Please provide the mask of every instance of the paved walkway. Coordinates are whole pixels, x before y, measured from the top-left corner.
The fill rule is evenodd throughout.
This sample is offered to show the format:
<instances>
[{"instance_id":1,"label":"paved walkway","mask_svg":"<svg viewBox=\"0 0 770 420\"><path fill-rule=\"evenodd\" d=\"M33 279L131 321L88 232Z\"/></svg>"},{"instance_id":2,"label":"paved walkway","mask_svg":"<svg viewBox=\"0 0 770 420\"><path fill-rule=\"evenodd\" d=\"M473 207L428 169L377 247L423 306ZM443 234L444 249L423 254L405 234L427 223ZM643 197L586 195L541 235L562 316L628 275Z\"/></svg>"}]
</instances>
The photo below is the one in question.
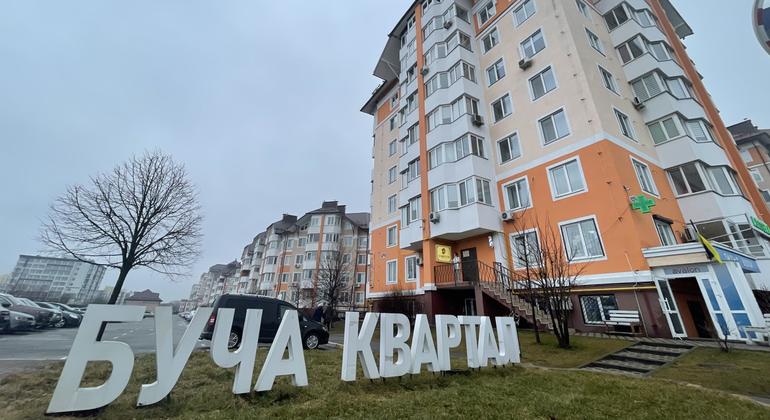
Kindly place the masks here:
<instances>
[{"instance_id":1,"label":"paved walkway","mask_svg":"<svg viewBox=\"0 0 770 420\"><path fill-rule=\"evenodd\" d=\"M719 348L719 344L716 340L700 339L672 339L662 338L642 337L600 333L582 332L575 332L574 336L622 340L626 341L639 342L644 341L658 344L685 345L695 347ZM730 341L729 345L731 349L737 349L742 350L770 352L770 346L758 344L747 344L744 342Z\"/></svg>"}]
</instances>

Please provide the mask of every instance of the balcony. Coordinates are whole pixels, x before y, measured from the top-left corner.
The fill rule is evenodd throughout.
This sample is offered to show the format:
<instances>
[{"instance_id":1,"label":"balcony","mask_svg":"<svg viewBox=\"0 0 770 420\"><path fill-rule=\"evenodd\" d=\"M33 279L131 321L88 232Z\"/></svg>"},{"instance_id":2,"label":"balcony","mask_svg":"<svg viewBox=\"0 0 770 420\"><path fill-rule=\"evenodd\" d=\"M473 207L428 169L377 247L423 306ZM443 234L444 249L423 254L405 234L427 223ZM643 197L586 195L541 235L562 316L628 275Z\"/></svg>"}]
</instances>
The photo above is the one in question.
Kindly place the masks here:
<instances>
[{"instance_id":1,"label":"balcony","mask_svg":"<svg viewBox=\"0 0 770 420\"><path fill-rule=\"evenodd\" d=\"M644 118L645 122L655 121L661 118L677 112L683 115L687 120L700 119L706 119L706 115L704 110L700 103L694 99L690 98L679 99L673 96L669 91L665 91L644 102L645 106L641 111Z\"/></svg>"},{"instance_id":2,"label":"balcony","mask_svg":"<svg viewBox=\"0 0 770 420\"><path fill-rule=\"evenodd\" d=\"M722 148L714 142L697 142L689 136L683 136L676 139L656 145L656 150L663 167L668 168L690 162L697 159L702 161L710 166L731 166Z\"/></svg>"},{"instance_id":3,"label":"balcony","mask_svg":"<svg viewBox=\"0 0 770 420\"><path fill-rule=\"evenodd\" d=\"M664 34L657 26L649 27L643 27L635 19L630 19L613 30L610 34L611 39L614 46L618 46L622 43L627 41L639 33L651 42L655 42L664 41L668 43L667 37Z\"/></svg>"},{"instance_id":4,"label":"balcony","mask_svg":"<svg viewBox=\"0 0 770 420\"><path fill-rule=\"evenodd\" d=\"M708 190L703 192L678 197L677 201L681 209L685 220L704 220L721 219L727 216L733 215L754 214L752 206L748 200L742 196L724 196L713 191Z\"/></svg>"},{"instance_id":5,"label":"balcony","mask_svg":"<svg viewBox=\"0 0 770 420\"><path fill-rule=\"evenodd\" d=\"M473 155L469 155L457 161L445 163L430 170L428 176L429 183L428 188L431 190L441 185L449 183L456 183L471 176L477 176L488 179L495 179L493 163L489 160Z\"/></svg>"},{"instance_id":6,"label":"balcony","mask_svg":"<svg viewBox=\"0 0 770 420\"><path fill-rule=\"evenodd\" d=\"M400 230L399 237L399 245L401 249L417 250L422 248L422 241L423 237L422 226L422 221L418 220L411 223Z\"/></svg>"},{"instance_id":7,"label":"balcony","mask_svg":"<svg viewBox=\"0 0 770 420\"><path fill-rule=\"evenodd\" d=\"M399 195L399 204L404 205L411 199L421 194L421 178L418 177L409 182L406 188L400 190Z\"/></svg>"},{"instance_id":8,"label":"balcony","mask_svg":"<svg viewBox=\"0 0 770 420\"><path fill-rule=\"evenodd\" d=\"M431 223L431 237L437 239L442 239L450 241L457 241L482 234L494 232L502 232L502 227L500 214L496 207L478 203L474 203L457 209L450 209L438 212L440 219L438 223Z\"/></svg>"},{"instance_id":9,"label":"balcony","mask_svg":"<svg viewBox=\"0 0 770 420\"><path fill-rule=\"evenodd\" d=\"M474 125L471 120L471 114L463 114L456 120L450 123L437 126L427 134L427 148L431 149L441 143L447 141L455 140L469 132L483 138L489 137L483 125L479 126ZM484 113L484 106L480 104L480 112L486 124L489 120Z\"/></svg>"},{"instance_id":10,"label":"balcony","mask_svg":"<svg viewBox=\"0 0 770 420\"><path fill-rule=\"evenodd\" d=\"M633 80L646 74L655 69L659 69L669 77L685 77L684 71L675 60L659 61L648 52L644 54L636 59L629 62L624 65L624 69L628 80Z\"/></svg>"},{"instance_id":11,"label":"balcony","mask_svg":"<svg viewBox=\"0 0 770 420\"><path fill-rule=\"evenodd\" d=\"M314 287L313 280L312 280L305 279L300 281L300 288L303 289L313 289Z\"/></svg>"}]
</instances>

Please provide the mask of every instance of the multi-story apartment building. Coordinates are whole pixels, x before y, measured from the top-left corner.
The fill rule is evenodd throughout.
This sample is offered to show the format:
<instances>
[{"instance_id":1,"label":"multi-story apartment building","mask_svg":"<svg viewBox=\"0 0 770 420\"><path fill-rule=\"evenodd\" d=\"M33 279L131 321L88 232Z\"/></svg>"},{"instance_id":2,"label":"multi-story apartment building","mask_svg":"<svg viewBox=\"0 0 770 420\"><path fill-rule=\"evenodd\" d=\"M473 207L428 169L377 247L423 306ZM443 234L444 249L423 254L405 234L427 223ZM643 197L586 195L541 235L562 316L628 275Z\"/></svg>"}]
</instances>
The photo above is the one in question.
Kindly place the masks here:
<instances>
[{"instance_id":1,"label":"multi-story apartment building","mask_svg":"<svg viewBox=\"0 0 770 420\"><path fill-rule=\"evenodd\" d=\"M571 265L582 270L572 298L572 327L582 331L604 330L610 309L639 311L643 329L650 335L675 337L721 335L742 337L742 326L760 323L762 314L751 291L770 274L770 249L765 232L756 227L770 216L736 149L681 40L693 32L668 0L482 0L415 0L391 32L373 74L384 80L361 110L374 116L373 170L370 227L372 266L369 296L375 309L395 297L415 303L425 313L496 314L515 310L527 317L516 297L504 298L490 284L516 275L527 268L521 256L529 249L539 249L548 232L555 233ZM709 259L692 226L715 243L723 264Z\"/></svg>"},{"instance_id":2,"label":"multi-story apartment building","mask_svg":"<svg viewBox=\"0 0 770 420\"><path fill-rule=\"evenodd\" d=\"M73 259L38 256L20 255L16 265L4 290L15 296L44 301L66 302L78 304L85 304L90 303L95 299L106 270L105 267Z\"/></svg>"},{"instance_id":3,"label":"multi-story apartment building","mask_svg":"<svg viewBox=\"0 0 770 420\"><path fill-rule=\"evenodd\" d=\"M234 261L227 264L217 264L210 267L209 270L201 275L198 283L194 284L191 289L190 300L196 302L195 307L202 306L207 306L213 303L215 299L223 294L236 293L239 286L241 263Z\"/></svg>"},{"instance_id":4,"label":"multi-story apartment building","mask_svg":"<svg viewBox=\"0 0 770 420\"><path fill-rule=\"evenodd\" d=\"M770 129L760 129L752 124L752 120L747 120L729 127L728 129L732 135L739 150L742 159L752 177L759 192L766 204L770 204Z\"/></svg>"},{"instance_id":5,"label":"multi-story apartment building","mask_svg":"<svg viewBox=\"0 0 770 420\"><path fill-rule=\"evenodd\" d=\"M310 308L324 304L319 295L319 277L329 272L326 261L339 253L340 278L348 280L340 295L340 307L364 309L366 304L366 285L368 269L368 235L369 213L347 213L345 205L339 205L337 201L322 202L321 207L299 217L287 214L267 227L266 231L257 235L252 242L244 248L240 283L248 282L251 293L279 298L290 302L301 308Z\"/></svg>"}]
</instances>

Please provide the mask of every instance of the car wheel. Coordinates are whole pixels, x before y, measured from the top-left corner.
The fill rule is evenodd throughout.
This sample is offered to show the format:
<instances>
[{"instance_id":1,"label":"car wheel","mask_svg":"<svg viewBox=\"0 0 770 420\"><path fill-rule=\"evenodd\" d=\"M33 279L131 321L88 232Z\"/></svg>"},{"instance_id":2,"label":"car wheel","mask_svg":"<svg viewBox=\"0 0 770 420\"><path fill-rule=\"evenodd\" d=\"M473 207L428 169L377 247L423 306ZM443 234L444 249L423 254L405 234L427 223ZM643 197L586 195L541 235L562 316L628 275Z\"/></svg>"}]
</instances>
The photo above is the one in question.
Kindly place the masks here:
<instances>
[{"instance_id":1,"label":"car wheel","mask_svg":"<svg viewBox=\"0 0 770 420\"><path fill-rule=\"evenodd\" d=\"M307 349L317 349L320 343L320 339L317 333L311 332L306 335L303 341L304 347Z\"/></svg>"},{"instance_id":2,"label":"car wheel","mask_svg":"<svg viewBox=\"0 0 770 420\"><path fill-rule=\"evenodd\" d=\"M61 319L63 320L58 321L55 325L56 328L60 328L64 327L66 323L65 320Z\"/></svg>"},{"instance_id":3,"label":"car wheel","mask_svg":"<svg viewBox=\"0 0 770 420\"><path fill-rule=\"evenodd\" d=\"M241 335L240 331L234 330L232 330L228 338L228 349L233 349L239 346L239 345L241 341Z\"/></svg>"}]
</instances>

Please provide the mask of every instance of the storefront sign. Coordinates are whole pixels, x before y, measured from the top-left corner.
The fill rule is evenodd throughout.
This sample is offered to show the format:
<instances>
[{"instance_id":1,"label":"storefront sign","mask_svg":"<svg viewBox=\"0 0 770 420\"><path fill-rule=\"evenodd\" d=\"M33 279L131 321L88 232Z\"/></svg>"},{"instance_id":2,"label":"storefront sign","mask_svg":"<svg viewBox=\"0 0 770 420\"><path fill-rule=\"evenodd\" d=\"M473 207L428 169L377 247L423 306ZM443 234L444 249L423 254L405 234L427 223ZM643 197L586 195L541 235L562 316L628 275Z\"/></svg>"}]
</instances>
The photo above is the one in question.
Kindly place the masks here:
<instances>
[{"instance_id":1,"label":"storefront sign","mask_svg":"<svg viewBox=\"0 0 770 420\"><path fill-rule=\"evenodd\" d=\"M435 319L436 331L435 342L426 314L417 315L413 331L407 317L401 314L367 313L359 329L359 314L355 312L346 313L341 379L345 381L356 381L357 360L361 362L364 376L369 379L394 377L419 373L424 365L431 372L451 370L450 349L460 346L464 332L468 367L477 368L491 364L498 366L520 362L520 352L515 321L511 316L495 318L496 334L489 317L437 315ZM116 341L95 341L103 322L140 322L146 307L127 305L90 305L75 338L47 410L47 414L68 413L95 409L108 405L124 392L132 373L134 362L134 353L128 344ZM270 390L278 376L290 376L294 386L308 386L308 381L297 311L286 311L277 331L255 384L252 384L262 313L261 309L247 309L241 346L235 351L229 351L227 346L234 313L233 309L223 308L218 311L209 354L216 365L223 368L236 368L232 391L236 394ZM157 381L141 385L136 406L145 406L157 403L168 395L176 384L212 312L212 308L199 308L174 349L171 307L156 307L155 325ZM80 387L88 361L108 361L113 366L110 375L103 384L93 387ZM379 365L375 360L371 344L378 322L380 330L379 343Z\"/></svg>"},{"instance_id":2,"label":"storefront sign","mask_svg":"<svg viewBox=\"0 0 770 420\"><path fill-rule=\"evenodd\" d=\"M733 251L720 247L716 247L717 250L723 262L724 261L730 261L737 262L741 267L744 273L757 273L760 271L757 262L753 259L737 253Z\"/></svg>"},{"instance_id":3,"label":"storefront sign","mask_svg":"<svg viewBox=\"0 0 770 420\"><path fill-rule=\"evenodd\" d=\"M452 250L451 246L441 245L436 245L436 261L443 263L452 263Z\"/></svg>"},{"instance_id":4,"label":"storefront sign","mask_svg":"<svg viewBox=\"0 0 770 420\"><path fill-rule=\"evenodd\" d=\"M667 275L679 275L686 274L705 273L709 273L707 266L701 265L689 265L685 266L679 266L667 268L664 268L664 273Z\"/></svg>"},{"instance_id":5,"label":"storefront sign","mask_svg":"<svg viewBox=\"0 0 770 420\"><path fill-rule=\"evenodd\" d=\"M642 214L646 214L651 213L652 209L656 204L654 200L642 194L635 196L631 197L631 201L632 209L640 211Z\"/></svg>"},{"instance_id":6,"label":"storefront sign","mask_svg":"<svg viewBox=\"0 0 770 420\"><path fill-rule=\"evenodd\" d=\"M770 226L755 217L751 216L751 223L754 228L764 235L768 237L770 237Z\"/></svg>"}]
</instances>

